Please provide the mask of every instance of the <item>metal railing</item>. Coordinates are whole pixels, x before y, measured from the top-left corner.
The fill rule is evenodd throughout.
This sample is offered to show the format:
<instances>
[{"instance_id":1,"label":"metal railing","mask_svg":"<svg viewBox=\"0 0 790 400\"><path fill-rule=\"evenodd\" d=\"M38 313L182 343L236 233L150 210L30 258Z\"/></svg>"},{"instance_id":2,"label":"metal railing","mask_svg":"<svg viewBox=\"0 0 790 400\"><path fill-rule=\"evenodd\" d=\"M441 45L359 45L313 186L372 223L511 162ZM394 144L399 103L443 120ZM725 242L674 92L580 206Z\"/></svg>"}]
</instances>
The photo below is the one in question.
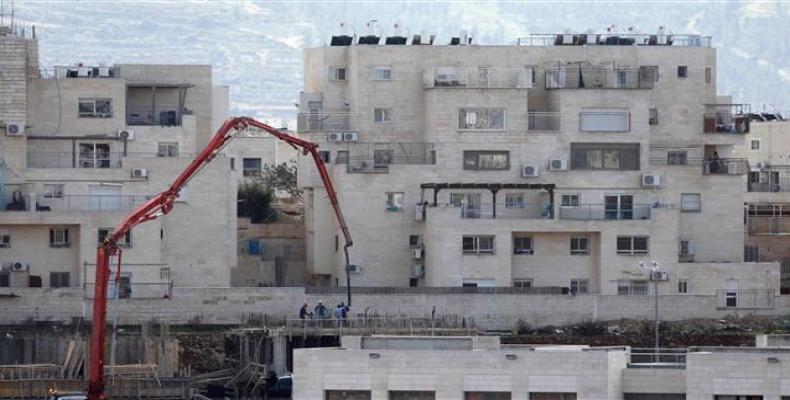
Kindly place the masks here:
<instances>
[{"instance_id":1,"label":"metal railing","mask_svg":"<svg viewBox=\"0 0 790 400\"><path fill-rule=\"evenodd\" d=\"M703 121L703 128L705 133L719 133L742 134L748 133L750 130L750 120L747 114L736 114L721 112L708 112L704 114Z\"/></svg>"},{"instance_id":2,"label":"metal railing","mask_svg":"<svg viewBox=\"0 0 790 400\"><path fill-rule=\"evenodd\" d=\"M547 112L529 111L527 114L527 120L528 122L527 131L542 131L559 132L561 129L561 114L557 112Z\"/></svg>"},{"instance_id":3,"label":"metal railing","mask_svg":"<svg viewBox=\"0 0 790 400\"><path fill-rule=\"evenodd\" d=\"M775 309L775 293L774 289L742 289L730 290L724 289L716 291L717 308L722 309L745 309L749 310L760 309Z\"/></svg>"},{"instance_id":4,"label":"metal railing","mask_svg":"<svg viewBox=\"0 0 790 400\"><path fill-rule=\"evenodd\" d=\"M553 207L550 203L546 205L518 203L514 204L498 203L484 203L480 204L465 204L460 207L462 219L551 219L553 216Z\"/></svg>"},{"instance_id":5,"label":"metal railing","mask_svg":"<svg viewBox=\"0 0 790 400\"><path fill-rule=\"evenodd\" d=\"M657 72L653 67L647 68L618 68L614 69L590 68L550 68L545 71L545 89L649 89L653 88Z\"/></svg>"},{"instance_id":6,"label":"metal railing","mask_svg":"<svg viewBox=\"0 0 790 400\"><path fill-rule=\"evenodd\" d=\"M113 152L102 154L81 154L77 152L28 151L27 156L27 168L74 168L97 169L122 168L122 152Z\"/></svg>"},{"instance_id":7,"label":"metal railing","mask_svg":"<svg viewBox=\"0 0 790 400\"><path fill-rule=\"evenodd\" d=\"M347 164L347 172L358 173L388 173L390 165L424 165L435 164L435 153L433 143L413 142L394 142L390 143L348 143L345 152L341 152L335 160L335 164Z\"/></svg>"},{"instance_id":8,"label":"metal railing","mask_svg":"<svg viewBox=\"0 0 790 400\"><path fill-rule=\"evenodd\" d=\"M356 114L344 112L333 112L325 113L303 113L297 115L297 132L325 131L329 132L346 131L352 130L358 115Z\"/></svg>"},{"instance_id":9,"label":"metal railing","mask_svg":"<svg viewBox=\"0 0 790 400\"><path fill-rule=\"evenodd\" d=\"M467 67L437 67L423 71L423 83L425 88L515 88L524 89L532 87L533 78L531 69L523 68L489 68Z\"/></svg>"},{"instance_id":10,"label":"metal railing","mask_svg":"<svg viewBox=\"0 0 790 400\"><path fill-rule=\"evenodd\" d=\"M749 164L747 159L717 159L715 160L707 160L703 161L703 174L708 175L743 175L749 172Z\"/></svg>"},{"instance_id":11,"label":"metal railing","mask_svg":"<svg viewBox=\"0 0 790 400\"><path fill-rule=\"evenodd\" d=\"M36 211L46 212L47 211L94 211L101 212L124 211L122 212L130 211L142 204L150 197L146 195L73 195L49 196L42 194L36 194L35 198L36 204Z\"/></svg>"},{"instance_id":12,"label":"metal railing","mask_svg":"<svg viewBox=\"0 0 790 400\"><path fill-rule=\"evenodd\" d=\"M790 217L780 217L758 216L749 216L747 219L747 227L749 235L790 235Z\"/></svg>"},{"instance_id":13,"label":"metal railing","mask_svg":"<svg viewBox=\"0 0 790 400\"><path fill-rule=\"evenodd\" d=\"M556 46L567 45L571 46L592 45L647 46L705 47L712 47L712 37L692 34L668 34L664 33L648 34L574 33L562 33L560 34L533 34L517 39L517 45L532 46Z\"/></svg>"},{"instance_id":14,"label":"metal railing","mask_svg":"<svg viewBox=\"0 0 790 400\"><path fill-rule=\"evenodd\" d=\"M686 364L687 349L660 348L657 353L655 348L631 348L629 354L628 368L677 368L681 369L685 368Z\"/></svg>"},{"instance_id":15,"label":"metal railing","mask_svg":"<svg viewBox=\"0 0 790 400\"><path fill-rule=\"evenodd\" d=\"M439 335L458 334L464 334L468 335L478 332L477 322L471 317L452 316L422 317L368 317L360 315L354 316L349 315L346 319L332 317L333 310L330 306L327 311L328 315L324 318L313 317L306 319L285 319L285 334L289 336L308 334L354 335L367 336L379 334Z\"/></svg>"},{"instance_id":16,"label":"metal railing","mask_svg":"<svg viewBox=\"0 0 790 400\"><path fill-rule=\"evenodd\" d=\"M183 113L178 106L160 106L153 107L127 107L126 114L126 124L130 126L160 126L165 127L182 125L182 117Z\"/></svg>"},{"instance_id":17,"label":"metal railing","mask_svg":"<svg viewBox=\"0 0 790 400\"><path fill-rule=\"evenodd\" d=\"M148 282L125 284L121 283L117 288L112 279L108 287L107 298L113 300L122 299L171 299L173 294L173 281L152 282ZM83 283L83 299L93 299L95 287L95 283Z\"/></svg>"},{"instance_id":18,"label":"metal railing","mask_svg":"<svg viewBox=\"0 0 790 400\"><path fill-rule=\"evenodd\" d=\"M569 220L648 220L652 218L651 206L647 204L635 204L630 207L614 207L603 204L581 204L577 206L561 206L559 209L559 218Z\"/></svg>"},{"instance_id":19,"label":"metal railing","mask_svg":"<svg viewBox=\"0 0 790 400\"><path fill-rule=\"evenodd\" d=\"M790 179L783 179L781 178L776 180L772 179L768 182L748 182L748 192L772 192L776 193L783 192L790 192Z\"/></svg>"}]
</instances>

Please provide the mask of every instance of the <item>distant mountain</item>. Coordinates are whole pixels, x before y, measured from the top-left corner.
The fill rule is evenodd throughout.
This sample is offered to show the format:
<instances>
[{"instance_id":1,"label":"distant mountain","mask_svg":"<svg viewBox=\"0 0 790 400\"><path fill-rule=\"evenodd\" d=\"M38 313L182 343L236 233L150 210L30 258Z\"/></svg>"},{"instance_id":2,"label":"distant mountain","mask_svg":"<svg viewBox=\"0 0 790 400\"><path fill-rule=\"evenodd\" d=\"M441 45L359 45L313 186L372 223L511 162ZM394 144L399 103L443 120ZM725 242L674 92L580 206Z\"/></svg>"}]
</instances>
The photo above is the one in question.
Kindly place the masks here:
<instances>
[{"instance_id":1,"label":"distant mountain","mask_svg":"<svg viewBox=\"0 0 790 400\"><path fill-rule=\"evenodd\" d=\"M603 31L603 27L613 24L622 31L633 25L637 31L652 32L660 25L668 26L673 33L698 33L713 36L718 52L720 93L733 95L734 101L773 103L782 110L790 110L790 2L590 2L480 2L314 1L241 1L153 0L132 1L82 0L16 0L16 14L36 26L40 40L42 64L47 67L77 63L190 63L213 64L215 83L231 85L232 114L245 114L267 119L293 120L299 92L302 86L302 48L326 44L331 35L339 32L338 22L347 21L358 34L367 33L366 22L375 18L386 33L391 33L393 24L398 22L413 34L421 31L435 33L440 43L449 42L449 37L467 29L478 44L509 44L528 33L561 32L565 29Z\"/></svg>"}]
</instances>

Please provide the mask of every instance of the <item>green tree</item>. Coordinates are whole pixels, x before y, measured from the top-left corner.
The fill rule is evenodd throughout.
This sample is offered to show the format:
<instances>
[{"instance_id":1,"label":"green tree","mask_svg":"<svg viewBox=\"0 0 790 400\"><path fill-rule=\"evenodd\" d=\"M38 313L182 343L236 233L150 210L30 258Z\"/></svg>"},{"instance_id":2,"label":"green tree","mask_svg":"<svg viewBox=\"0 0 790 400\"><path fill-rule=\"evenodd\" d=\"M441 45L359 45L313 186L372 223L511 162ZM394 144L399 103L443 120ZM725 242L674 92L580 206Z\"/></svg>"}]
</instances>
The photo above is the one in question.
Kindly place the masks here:
<instances>
[{"instance_id":1,"label":"green tree","mask_svg":"<svg viewBox=\"0 0 790 400\"><path fill-rule=\"evenodd\" d=\"M263 223L276 221L276 213L272 205L274 198L273 190L256 181L240 183L238 191L237 216L250 218L252 223Z\"/></svg>"},{"instance_id":2,"label":"green tree","mask_svg":"<svg viewBox=\"0 0 790 400\"><path fill-rule=\"evenodd\" d=\"M256 182L260 183L265 187L275 191L279 191L287 193L294 199L300 201L302 200L302 191L297 186L297 163L294 159L290 161L275 165L264 165L260 176L256 178Z\"/></svg>"}]
</instances>

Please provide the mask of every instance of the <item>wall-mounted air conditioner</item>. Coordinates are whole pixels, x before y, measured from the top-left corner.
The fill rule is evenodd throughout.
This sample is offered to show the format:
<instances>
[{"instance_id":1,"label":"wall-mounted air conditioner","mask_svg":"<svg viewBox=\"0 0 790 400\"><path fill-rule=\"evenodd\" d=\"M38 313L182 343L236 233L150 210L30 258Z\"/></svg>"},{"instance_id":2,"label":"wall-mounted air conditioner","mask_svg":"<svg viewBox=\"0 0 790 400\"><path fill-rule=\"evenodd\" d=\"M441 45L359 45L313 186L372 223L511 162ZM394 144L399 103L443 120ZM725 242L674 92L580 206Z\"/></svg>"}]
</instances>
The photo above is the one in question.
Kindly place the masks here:
<instances>
[{"instance_id":1,"label":"wall-mounted air conditioner","mask_svg":"<svg viewBox=\"0 0 790 400\"><path fill-rule=\"evenodd\" d=\"M17 122L10 122L6 124L6 134L9 136L25 136L25 124Z\"/></svg>"},{"instance_id":2,"label":"wall-mounted air conditioner","mask_svg":"<svg viewBox=\"0 0 790 400\"><path fill-rule=\"evenodd\" d=\"M343 135L340 133L329 133L327 136L327 140L331 142L338 142L343 140Z\"/></svg>"},{"instance_id":3,"label":"wall-mounted air conditioner","mask_svg":"<svg viewBox=\"0 0 790 400\"><path fill-rule=\"evenodd\" d=\"M644 187L660 187L661 183L660 175L658 174L646 173L641 175L641 185Z\"/></svg>"},{"instance_id":4,"label":"wall-mounted air conditioner","mask_svg":"<svg viewBox=\"0 0 790 400\"><path fill-rule=\"evenodd\" d=\"M524 177L538 177L540 174L539 167L536 165L524 165L522 168L521 172L521 176Z\"/></svg>"},{"instance_id":5,"label":"wall-mounted air conditioner","mask_svg":"<svg viewBox=\"0 0 790 400\"><path fill-rule=\"evenodd\" d=\"M345 141L358 141L358 133L354 132L343 132L342 135L342 140Z\"/></svg>"},{"instance_id":6,"label":"wall-mounted air conditioner","mask_svg":"<svg viewBox=\"0 0 790 400\"><path fill-rule=\"evenodd\" d=\"M131 175L132 178L147 178L148 176L148 171L149 170L140 168L138 169L133 169Z\"/></svg>"},{"instance_id":7,"label":"wall-mounted air conditioner","mask_svg":"<svg viewBox=\"0 0 790 400\"><path fill-rule=\"evenodd\" d=\"M14 261L12 262L3 262L2 265L2 271L15 272L20 272L27 271L28 269L28 265L22 262L18 261Z\"/></svg>"},{"instance_id":8,"label":"wall-mounted air conditioner","mask_svg":"<svg viewBox=\"0 0 790 400\"><path fill-rule=\"evenodd\" d=\"M411 255L413 259L418 260L422 258L423 254L423 250L420 248L413 248L415 249L411 249Z\"/></svg>"},{"instance_id":9,"label":"wall-mounted air conditioner","mask_svg":"<svg viewBox=\"0 0 790 400\"><path fill-rule=\"evenodd\" d=\"M352 274L358 274L362 272L362 270L361 266L354 264L352 264L348 266L348 272Z\"/></svg>"},{"instance_id":10,"label":"wall-mounted air conditioner","mask_svg":"<svg viewBox=\"0 0 790 400\"><path fill-rule=\"evenodd\" d=\"M135 136L135 135L134 131L130 130L118 130L117 133L117 137L121 139L129 141L134 140Z\"/></svg>"},{"instance_id":11,"label":"wall-mounted air conditioner","mask_svg":"<svg viewBox=\"0 0 790 400\"><path fill-rule=\"evenodd\" d=\"M550 159L549 162L549 170L554 171L563 171L568 169L567 162L567 160L563 159L556 158L554 159Z\"/></svg>"},{"instance_id":12,"label":"wall-mounted air conditioner","mask_svg":"<svg viewBox=\"0 0 790 400\"><path fill-rule=\"evenodd\" d=\"M651 279L655 281L667 281L668 279L668 272L666 271L652 271L651 274Z\"/></svg>"},{"instance_id":13,"label":"wall-mounted air conditioner","mask_svg":"<svg viewBox=\"0 0 790 400\"><path fill-rule=\"evenodd\" d=\"M425 275L425 266L421 264L417 264L419 265L414 265L412 273L413 277L424 277Z\"/></svg>"}]
</instances>

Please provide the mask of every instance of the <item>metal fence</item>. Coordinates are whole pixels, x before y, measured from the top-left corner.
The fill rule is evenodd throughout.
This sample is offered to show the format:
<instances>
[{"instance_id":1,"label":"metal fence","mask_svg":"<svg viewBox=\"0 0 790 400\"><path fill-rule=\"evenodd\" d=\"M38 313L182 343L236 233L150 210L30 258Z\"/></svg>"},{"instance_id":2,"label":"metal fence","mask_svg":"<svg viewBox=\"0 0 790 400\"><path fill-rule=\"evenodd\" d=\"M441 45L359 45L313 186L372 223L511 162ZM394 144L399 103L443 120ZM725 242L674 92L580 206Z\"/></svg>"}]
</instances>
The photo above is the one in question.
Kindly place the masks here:
<instances>
[{"instance_id":1,"label":"metal fence","mask_svg":"<svg viewBox=\"0 0 790 400\"><path fill-rule=\"evenodd\" d=\"M628 368L685 368L686 363L687 349L659 348L657 352L655 348L631 348L629 354Z\"/></svg>"},{"instance_id":2,"label":"metal fence","mask_svg":"<svg viewBox=\"0 0 790 400\"><path fill-rule=\"evenodd\" d=\"M561 114L557 112L548 112L528 111L527 116L528 123L527 130L530 131L540 131L559 132L561 129Z\"/></svg>"},{"instance_id":3,"label":"metal fence","mask_svg":"<svg viewBox=\"0 0 790 400\"><path fill-rule=\"evenodd\" d=\"M490 68L448 67L437 67L423 71L423 83L425 88L449 87L464 88L532 88L532 69L524 68Z\"/></svg>"},{"instance_id":4,"label":"metal fence","mask_svg":"<svg viewBox=\"0 0 790 400\"><path fill-rule=\"evenodd\" d=\"M651 219L651 206L646 204L634 204L631 208L623 207L614 207L603 204L581 204L577 206L563 206L559 208L559 218L570 220L646 220Z\"/></svg>"},{"instance_id":5,"label":"metal fence","mask_svg":"<svg viewBox=\"0 0 790 400\"><path fill-rule=\"evenodd\" d=\"M790 235L790 217L778 217L756 216L749 216L747 220L748 233L751 235Z\"/></svg>"},{"instance_id":6,"label":"metal fence","mask_svg":"<svg viewBox=\"0 0 790 400\"><path fill-rule=\"evenodd\" d=\"M36 211L97 211L101 212L124 211L130 211L147 201L149 196L143 195L67 195L51 196L36 194Z\"/></svg>"},{"instance_id":7,"label":"metal fence","mask_svg":"<svg viewBox=\"0 0 790 400\"><path fill-rule=\"evenodd\" d=\"M318 112L316 113L302 113L297 115L297 131L301 132L318 131L346 131L351 130L353 125L357 118L358 114L344 112L328 113Z\"/></svg>"},{"instance_id":8,"label":"metal fence","mask_svg":"<svg viewBox=\"0 0 790 400\"><path fill-rule=\"evenodd\" d=\"M423 165L434 164L436 157L433 143L413 142L395 142L393 143L349 143L344 153L339 151L334 163L341 164L347 164L347 171L361 173L388 173L390 165Z\"/></svg>"},{"instance_id":9,"label":"metal fence","mask_svg":"<svg viewBox=\"0 0 790 400\"><path fill-rule=\"evenodd\" d=\"M718 159L716 160L707 160L703 161L703 174L708 175L743 175L749 172L749 164L747 159Z\"/></svg>"},{"instance_id":10,"label":"metal fence","mask_svg":"<svg viewBox=\"0 0 790 400\"><path fill-rule=\"evenodd\" d=\"M692 34L667 34L663 33L649 34L575 33L562 33L560 34L532 34L517 39L517 45L532 46L588 45L653 46L707 47L712 47L712 37Z\"/></svg>"},{"instance_id":11,"label":"metal fence","mask_svg":"<svg viewBox=\"0 0 790 400\"><path fill-rule=\"evenodd\" d=\"M27 156L27 168L74 168L97 169L122 168L123 153L119 152L112 152L104 154L81 154L78 152L63 152L41 151L28 151Z\"/></svg>"},{"instance_id":12,"label":"metal fence","mask_svg":"<svg viewBox=\"0 0 790 400\"><path fill-rule=\"evenodd\" d=\"M657 72L653 67L604 69L600 68L573 68L562 67L558 68L550 68L545 71L545 89L649 89L653 88Z\"/></svg>"},{"instance_id":13,"label":"metal fence","mask_svg":"<svg viewBox=\"0 0 790 400\"><path fill-rule=\"evenodd\" d=\"M775 309L775 291L772 289L752 289L728 290L724 290L717 290L716 295L718 309L741 309L745 310L768 309Z\"/></svg>"},{"instance_id":14,"label":"metal fence","mask_svg":"<svg viewBox=\"0 0 790 400\"><path fill-rule=\"evenodd\" d=\"M164 127L177 126L181 126L182 122L182 112L180 112L178 106L171 106L159 105L155 107L127 107L126 116L127 125L134 126L159 126Z\"/></svg>"},{"instance_id":15,"label":"metal fence","mask_svg":"<svg viewBox=\"0 0 790 400\"><path fill-rule=\"evenodd\" d=\"M173 281L168 281L145 283L134 283L124 284L123 281L119 287L114 284L114 275L110 279L110 283L108 286L108 299L165 299L172 298L173 290ZM83 283L83 299L94 299L95 283Z\"/></svg>"},{"instance_id":16,"label":"metal fence","mask_svg":"<svg viewBox=\"0 0 790 400\"><path fill-rule=\"evenodd\" d=\"M464 334L469 335L478 331L477 323L472 317L446 316L415 318L379 317L349 316L347 319L330 317L319 319L315 318L305 319L285 319L285 334L289 336L310 334L315 335L328 334L341 336L346 335L355 335L366 336L380 334L391 334L396 333L414 335L431 335ZM328 314L332 314L331 308Z\"/></svg>"},{"instance_id":17,"label":"metal fence","mask_svg":"<svg viewBox=\"0 0 790 400\"><path fill-rule=\"evenodd\" d=\"M525 204L521 203L515 204L511 204L499 203L495 204L491 203L484 203L480 204L465 204L460 207L461 213L461 218L466 219L541 219L547 219L552 218L553 214L551 204L540 205L536 204Z\"/></svg>"}]
</instances>

